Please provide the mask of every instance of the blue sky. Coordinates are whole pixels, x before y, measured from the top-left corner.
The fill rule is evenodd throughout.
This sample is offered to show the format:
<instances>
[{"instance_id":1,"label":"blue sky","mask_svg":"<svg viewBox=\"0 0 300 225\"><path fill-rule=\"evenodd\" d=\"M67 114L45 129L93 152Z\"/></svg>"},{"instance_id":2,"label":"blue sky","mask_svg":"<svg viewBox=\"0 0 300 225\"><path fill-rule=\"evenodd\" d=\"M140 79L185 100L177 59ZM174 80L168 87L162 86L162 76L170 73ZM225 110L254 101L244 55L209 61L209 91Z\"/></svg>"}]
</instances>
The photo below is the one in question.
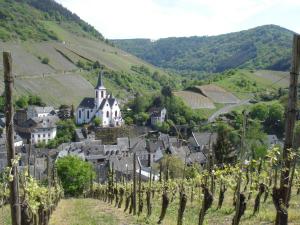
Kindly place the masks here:
<instances>
[{"instance_id":1,"label":"blue sky","mask_svg":"<svg viewBox=\"0 0 300 225\"><path fill-rule=\"evenodd\" d=\"M275 24L300 33L300 0L55 0L63 5L99 30L106 38L114 39L118 38L122 39L127 38L148 38L155 39L169 37L215 35L248 29L254 27L267 24Z\"/></svg>"}]
</instances>

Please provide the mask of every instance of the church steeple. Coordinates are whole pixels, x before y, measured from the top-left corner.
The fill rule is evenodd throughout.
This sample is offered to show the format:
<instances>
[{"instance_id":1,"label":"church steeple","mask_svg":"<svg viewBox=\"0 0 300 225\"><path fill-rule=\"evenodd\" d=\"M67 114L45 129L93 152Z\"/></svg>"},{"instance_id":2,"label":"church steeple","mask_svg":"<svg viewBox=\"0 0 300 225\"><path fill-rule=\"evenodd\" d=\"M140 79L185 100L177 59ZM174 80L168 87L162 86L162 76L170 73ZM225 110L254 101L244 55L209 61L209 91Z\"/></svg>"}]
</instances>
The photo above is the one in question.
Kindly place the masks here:
<instances>
[{"instance_id":1,"label":"church steeple","mask_svg":"<svg viewBox=\"0 0 300 225\"><path fill-rule=\"evenodd\" d=\"M106 88L104 87L103 80L103 70L99 73L98 80L97 84L95 88L95 100L96 106L98 109L101 104L103 99L104 99L107 97Z\"/></svg>"},{"instance_id":2,"label":"church steeple","mask_svg":"<svg viewBox=\"0 0 300 225\"><path fill-rule=\"evenodd\" d=\"M95 89L103 89L104 88L103 79L103 75L104 71L102 70L103 71L99 72L97 85L96 85Z\"/></svg>"}]
</instances>

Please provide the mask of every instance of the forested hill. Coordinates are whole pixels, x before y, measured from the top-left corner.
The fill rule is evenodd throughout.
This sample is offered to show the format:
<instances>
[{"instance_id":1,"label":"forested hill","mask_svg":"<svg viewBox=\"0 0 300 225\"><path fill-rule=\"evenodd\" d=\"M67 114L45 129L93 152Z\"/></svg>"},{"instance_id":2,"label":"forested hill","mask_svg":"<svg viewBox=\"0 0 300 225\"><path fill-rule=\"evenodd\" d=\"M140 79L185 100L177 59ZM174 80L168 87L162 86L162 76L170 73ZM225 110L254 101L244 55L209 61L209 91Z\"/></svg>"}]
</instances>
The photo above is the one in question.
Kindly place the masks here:
<instances>
[{"instance_id":1,"label":"forested hill","mask_svg":"<svg viewBox=\"0 0 300 225\"><path fill-rule=\"evenodd\" d=\"M70 30L70 31L75 30L82 35L88 36L102 40L105 38L95 28L79 18L77 15L71 12L58 3L52 0L0 0L0 40L4 41L15 40L17 39L22 41L27 40L43 41L48 40L58 40L59 38L55 33L45 25L44 21L54 21L60 23Z\"/></svg>"},{"instance_id":2,"label":"forested hill","mask_svg":"<svg viewBox=\"0 0 300 225\"><path fill-rule=\"evenodd\" d=\"M157 66L172 69L183 72L221 72L227 69L236 68L246 68L261 69L280 70L285 71L289 69L290 65L291 48L293 32L284 28L274 25L266 25L243 31L215 36L191 37L165 38L154 41L147 39L139 39L111 40L115 45Z\"/></svg>"}]
</instances>

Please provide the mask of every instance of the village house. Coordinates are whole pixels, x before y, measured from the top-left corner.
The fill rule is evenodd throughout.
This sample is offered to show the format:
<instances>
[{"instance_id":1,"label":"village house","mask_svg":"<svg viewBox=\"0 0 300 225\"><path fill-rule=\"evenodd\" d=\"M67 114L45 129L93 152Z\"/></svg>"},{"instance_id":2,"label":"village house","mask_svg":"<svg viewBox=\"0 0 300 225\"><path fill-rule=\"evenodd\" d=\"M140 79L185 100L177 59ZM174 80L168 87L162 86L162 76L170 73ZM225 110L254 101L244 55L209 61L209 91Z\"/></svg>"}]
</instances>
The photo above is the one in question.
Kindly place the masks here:
<instances>
[{"instance_id":1,"label":"village house","mask_svg":"<svg viewBox=\"0 0 300 225\"><path fill-rule=\"evenodd\" d=\"M76 113L76 123L80 125L80 124L84 124L92 122L94 118L99 118L101 122L101 127L117 127L122 125L123 121L119 105L117 99L110 94L109 95L103 83L103 70L99 75L97 84L95 88L95 98L91 98L87 97L83 99L77 108Z\"/></svg>"},{"instance_id":2,"label":"village house","mask_svg":"<svg viewBox=\"0 0 300 225\"><path fill-rule=\"evenodd\" d=\"M217 137L217 133L204 132L202 133L196 132L192 132L192 136L188 139L190 149L193 151L199 152L203 152L205 153L209 150L210 146L212 146L216 143Z\"/></svg>"},{"instance_id":3,"label":"village house","mask_svg":"<svg viewBox=\"0 0 300 225\"><path fill-rule=\"evenodd\" d=\"M55 139L57 131L57 127L56 123L59 121L58 117L54 116L47 116L45 117L35 117L31 118L26 121L20 126L19 125L16 129L20 135L23 139L30 140L32 144L38 144L43 142L47 144L49 140Z\"/></svg>"},{"instance_id":4,"label":"village house","mask_svg":"<svg viewBox=\"0 0 300 225\"><path fill-rule=\"evenodd\" d=\"M46 107L32 106L28 106L27 113L27 119L28 119L36 117L43 117L52 116L56 114L56 113L53 107L49 106L51 107Z\"/></svg>"},{"instance_id":5,"label":"village house","mask_svg":"<svg viewBox=\"0 0 300 225\"><path fill-rule=\"evenodd\" d=\"M150 119L151 125L154 126L160 123L163 123L166 119L167 115L167 111L165 107L153 107L149 109Z\"/></svg>"}]
</instances>

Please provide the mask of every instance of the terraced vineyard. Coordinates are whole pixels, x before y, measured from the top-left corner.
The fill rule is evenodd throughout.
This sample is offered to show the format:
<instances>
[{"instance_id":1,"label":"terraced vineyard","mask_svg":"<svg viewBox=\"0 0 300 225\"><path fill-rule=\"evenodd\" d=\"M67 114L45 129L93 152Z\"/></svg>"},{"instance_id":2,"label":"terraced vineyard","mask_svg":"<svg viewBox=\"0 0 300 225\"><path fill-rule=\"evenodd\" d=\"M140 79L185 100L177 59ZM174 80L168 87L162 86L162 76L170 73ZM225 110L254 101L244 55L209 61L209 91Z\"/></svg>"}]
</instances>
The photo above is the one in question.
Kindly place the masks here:
<instances>
[{"instance_id":1,"label":"terraced vineyard","mask_svg":"<svg viewBox=\"0 0 300 225\"><path fill-rule=\"evenodd\" d=\"M44 25L57 34L61 41L28 42L0 42L0 51L11 51L13 58L13 72L15 76L15 84L17 96L29 93L41 96L45 103L57 106L61 104L72 104L77 105L83 97L89 96L93 96L93 86L97 76L95 72L84 71L77 67L79 62L92 64L97 61L108 70L127 73L128 77L135 77L139 76L144 82L139 82L139 86L133 85L132 89L138 88L138 90L151 91L147 82L154 82L156 87L160 87L159 81L153 81L152 77L142 78L145 74L139 74L132 70L133 66L143 67L148 69L151 74L158 70L160 76L167 79L171 79L171 75L133 56L102 41L80 35L76 35L68 30L64 29L64 25L60 25L55 22L44 21ZM126 89L120 90L120 86L109 76L105 79L107 87L116 95L118 94L124 98L129 96ZM3 81L0 84L0 91L3 92ZM0 73L4 70L1 62ZM43 59L48 59L47 63L43 63ZM2 54L0 54L0 61L2 62Z\"/></svg>"},{"instance_id":2,"label":"terraced vineyard","mask_svg":"<svg viewBox=\"0 0 300 225\"><path fill-rule=\"evenodd\" d=\"M179 97L189 106L193 109L214 109L215 107L215 106L212 101L208 98L204 96L199 93L194 92L190 91L177 91L179 92L174 92L174 95Z\"/></svg>"}]
</instances>

